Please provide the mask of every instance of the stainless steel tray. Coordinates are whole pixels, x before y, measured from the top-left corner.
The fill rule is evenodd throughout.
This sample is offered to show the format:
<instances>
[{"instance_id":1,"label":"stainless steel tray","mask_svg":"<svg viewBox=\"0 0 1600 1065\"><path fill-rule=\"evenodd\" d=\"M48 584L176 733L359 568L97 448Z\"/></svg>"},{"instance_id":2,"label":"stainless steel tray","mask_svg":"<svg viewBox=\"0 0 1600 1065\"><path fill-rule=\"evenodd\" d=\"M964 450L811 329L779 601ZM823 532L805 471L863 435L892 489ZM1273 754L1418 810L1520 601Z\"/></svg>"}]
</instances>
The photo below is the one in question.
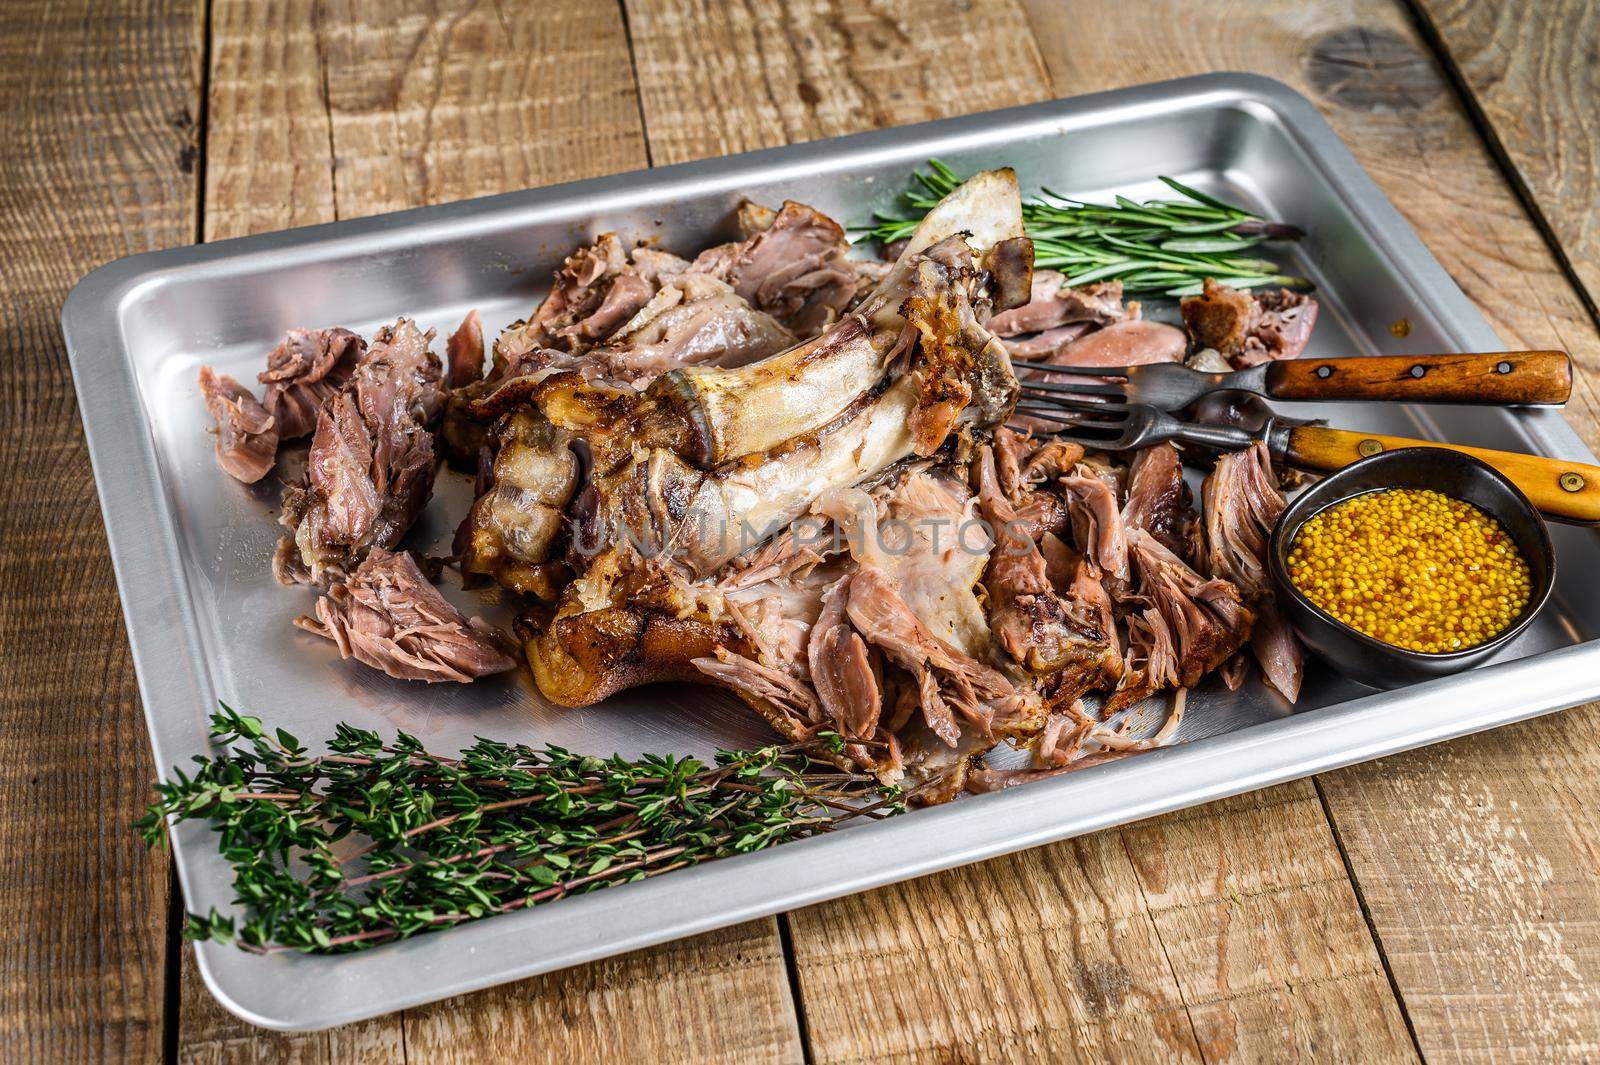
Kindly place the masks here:
<instances>
[{"instance_id":1,"label":"stainless steel tray","mask_svg":"<svg viewBox=\"0 0 1600 1065\"><path fill-rule=\"evenodd\" d=\"M333 657L331 646L290 628L312 595L275 586L269 575L275 491L244 489L217 470L194 377L203 360L249 381L286 327L341 324L365 332L403 312L446 333L473 306L492 331L529 311L560 256L598 231L659 235L664 247L692 252L726 229L738 199L803 199L846 221L862 221L904 187L910 170L933 154L964 170L1010 163L1025 181L1089 198L1156 193L1155 175L1168 174L1306 228L1291 270L1315 278L1323 306L1312 353L1497 350L1499 341L1307 101L1281 84L1249 75L1215 75L379 217L126 258L92 273L72 292L62 316L157 764L169 768L206 749L206 718L219 696L315 742L340 719L380 730L409 729L437 749L459 748L478 734L592 751L709 753L715 747L765 742L766 730L735 703L701 687L643 689L583 711L545 707L523 677L437 688L392 680ZM202 944L198 960L207 985L230 1011L267 1028L316 1029L470 991L1549 712L1600 694L1600 603L1584 585L1600 567L1600 539L1586 530L1555 529L1562 578L1547 611L1499 665L1379 695L1313 665L1301 702L1292 709L1263 687L1195 692L1180 737L1193 742L1014 790L993 794L346 957L258 956ZM1337 424L1594 461L1558 414L1366 405L1325 411ZM185 825L174 834L178 871L190 909L230 906L230 875L205 826ZM414 543L444 542L469 499L465 479L447 473ZM1412 324L1403 342L1390 335L1398 319Z\"/></svg>"}]
</instances>

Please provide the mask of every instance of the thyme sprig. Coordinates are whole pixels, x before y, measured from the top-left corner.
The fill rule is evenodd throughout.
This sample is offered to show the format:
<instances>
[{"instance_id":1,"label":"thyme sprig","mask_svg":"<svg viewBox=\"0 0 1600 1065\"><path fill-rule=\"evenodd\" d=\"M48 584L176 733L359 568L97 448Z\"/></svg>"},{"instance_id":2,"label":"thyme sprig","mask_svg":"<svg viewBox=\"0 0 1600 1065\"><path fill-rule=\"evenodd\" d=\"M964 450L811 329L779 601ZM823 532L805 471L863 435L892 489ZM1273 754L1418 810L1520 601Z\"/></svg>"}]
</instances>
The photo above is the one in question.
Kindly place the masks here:
<instances>
[{"instance_id":1,"label":"thyme sprig","mask_svg":"<svg viewBox=\"0 0 1600 1065\"><path fill-rule=\"evenodd\" d=\"M296 737L224 705L211 717L211 735L221 751L155 785L157 800L136 826L149 846L164 845L169 822L207 820L234 872L235 902L246 910L242 921L216 911L186 916L185 936L233 943L250 952L345 952L387 942L831 830L849 817L884 817L903 810L904 795L868 777L841 771L820 756L843 749L840 737L826 733L812 744L719 752L713 764L674 756L598 757L481 739L455 758L431 753L405 732L386 744L377 733L339 723L324 755L311 755Z\"/></svg>"},{"instance_id":2,"label":"thyme sprig","mask_svg":"<svg viewBox=\"0 0 1600 1065\"><path fill-rule=\"evenodd\" d=\"M1294 226L1270 221L1163 176L1159 179L1184 198L1139 202L1119 195L1110 206L1076 200L1048 191L1023 203L1024 228L1035 244L1035 266L1062 270L1071 286L1120 277L1128 294L1180 296L1198 293L1206 276L1240 289L1270 286L1311 287L1308 279L1284 274L1273 261L1240 254L1270 240L1296 240L1304 234ZM914 172L915 185L902 196L905 214L877 212L874 224L861 232L886 245L909 236L924 215L963 180L942 161L931 159L928 171Z\"/></svg>"}]
</instances>

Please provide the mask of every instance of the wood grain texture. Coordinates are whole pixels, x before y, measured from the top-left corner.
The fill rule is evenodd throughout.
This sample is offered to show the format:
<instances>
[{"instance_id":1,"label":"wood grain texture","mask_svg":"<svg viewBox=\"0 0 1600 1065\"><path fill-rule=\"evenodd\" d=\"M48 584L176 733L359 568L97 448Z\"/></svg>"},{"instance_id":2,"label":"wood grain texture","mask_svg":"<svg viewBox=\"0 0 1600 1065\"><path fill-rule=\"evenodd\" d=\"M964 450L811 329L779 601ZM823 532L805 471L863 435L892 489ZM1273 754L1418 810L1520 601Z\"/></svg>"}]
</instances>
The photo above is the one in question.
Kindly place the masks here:
<instances>
[{"instance_id":1,"label":"wood grain texture","mask_svg":"<svg viewBox=\"0 0 1600 1065\"><path fill-rule=\"evenodd\" d=\"M1273 878L1289 852L1237 848L1168 866L1153 901L1114 833L810 909L790 917L806 1025L814 1060L963 1060L1166 1056L1223 1059L1237 1046L1256 1051L1325 1047L1357 1048L1368 1058L1408 1059L1413 1053L1353 893L1325 882L1340 873L1339 856L1322 812L1304 788L1207 809L1220 838L1292 837L1309 852L1281 883ZM692 0L628 0L629 20L653 158L662 163L1022 103L1054 95L1018 6L894 0L861 5L749 2L716 9ZM1216 908L1189 904L1206 896L1221 864L1240 882L1276 885L1236 926L1222 928ZM1295 944L1330 927L1341 930L1331 956L1310 957ZM1124 24L1088 15L1074 31L1082 42L1124 31ZM1177 821L1157 821L1154 838L1185 839ZM1264 966L1267 975L1251 981L1245 971ZM1218 965L1235 943L1232 967Z\"/></svg>"},{"instance_id":2,"label":"wood grain texture","mask_svg":"<svg viewBox=\"0 0 1600 1065\"><path fill-rule=\"evenodd\" d=\"M1543 0L1536 4L1502 4L1455 0L1410 0L1469 90L1491 133L1549 227L1587 293L1591 308L1600 307L1600 128L1600 6L1589 0Z\"/></svg>"},{"instance_id":3,"label":"wood grain texture","mask_svg":"<svg viewBox=\"0 0 1600 1065\"><path fill-rule=\"evenodd\" d=\"M1474 354L1414 355L1383 355L1347 358L1301 358L1280 360L1266 365L1267 395L1284 399L1354 398L1406 402L1469 402L1489 404L1563 404L1570 398L1573 376L1571 364L1565 353L1533 351Z\"/></svg>"},{"instance_id":4,"label":"wood grain texture","mask_svg":"<svg viewBox=\"0 0 1600 1065\"><path fill-rule=\"evenodd\" d=\"M1013 2L966 3L959 0L804 0L625 0L653 162L658 165L917 122L1043 98L1043 66L1020 8Z\"/></svg>"},{"instance_id":5,"label":"wood grain texture","mask_svg":"<svg viewBox=\"0 0 1600 1065\"><path fill-rule=\"evenodd\" d=\"M1593 706L1319 777L1323 795L1423 1052L1431 1061L1586 1060L1600 1027L1600 893L1593 889L1600 835L1594 765L1600 754L1595 735L1600 709ZM1377 0L1343 0L1304 7L1231 1L1207 5L1203 20L1179 0L1155 2L1117 34L1084 36L1091 5L1039 1L1029 8L1056 87L1065 93L1222 69L1246 69L1282 79L1309 96L1510 348L1568 349L1579 371L1567 418L1592 446L1600 442L1600 336L1553 255L1482 143L1402 7Z\"/></svg>"},{"instance_id":6,"label":"wood grain texture","mask_svg":"<svg viewBox=\"0 0 1600 1065\"><path fill-rule=\"evenodd\" d=\"M1416 1057L1312 786L1300 782L799 911L789 918L815 1061L1258 1061L1304 1060L1407 1061Z\"/></svg>"},{"instance_id":7,"label":"wood grain texture","mask_svg":"<svg viewBox=\"0 0 1600 1065\"><path fill-rule=\"evenodd\" d=\"M1521 490L1531 504L1547 516L1583 524L1600 525L1600 466L1520 453L1470 447L1425 440L1315 426L1300 426L1289 429L1286 448L1288 461L1295 466L1314 471L1338 471L1374 453L1414 447L1429 447L1470 455L1493 467Z\"/></svg>"},{"instance_id":8,"label":"wood grain texture","mask_svg":"<svg viewBox=\"0 0 1600 1065\"><path fill-rule=\"evenodd\" d=\"M211 239L396 210L642 167L647 162L620 10L602 0L542 6L537 12L517 5L451 0L425 5L327 0L216 0L213 6L211 109L208 129L206 234Z\"/></svg>"},{"instance_id":9,"label":"wood grain texture","mask_svg":"<svg viewBox=\"0 0 1600 1065\"><path fill-rule=\"evenodd\" d=\"M7 916L0 934L0 1061L156 1060L162 1052L167 863L146 851L128 827L148 800L153 771L58 317L66 292L88 270L122 255L193 240L196 196L192 134L199 103L200 20L196 3L14 0L0 7L0 226L0 590L0 883Z\"/></svg>"},{"instance_id":10,"label":"wood grain texture","mask_svg":"<svg viewBox=\"0 0 1600 1065\"><path fill-rule=\"evenodd\" d=\"M537 7L460 0L427 6L318 0L214 0L205 233L214 238L351 217L643 167L647 162L620 8L606 0L587 0ZM209 999L186 948L182 983L180 1058L192 1062L292 1060L310 1062L479 1061L793 1061L802 1054L776 923L770 919L322 1034L273 1035L243 1025Z\"/></svg>"}]
</instances>

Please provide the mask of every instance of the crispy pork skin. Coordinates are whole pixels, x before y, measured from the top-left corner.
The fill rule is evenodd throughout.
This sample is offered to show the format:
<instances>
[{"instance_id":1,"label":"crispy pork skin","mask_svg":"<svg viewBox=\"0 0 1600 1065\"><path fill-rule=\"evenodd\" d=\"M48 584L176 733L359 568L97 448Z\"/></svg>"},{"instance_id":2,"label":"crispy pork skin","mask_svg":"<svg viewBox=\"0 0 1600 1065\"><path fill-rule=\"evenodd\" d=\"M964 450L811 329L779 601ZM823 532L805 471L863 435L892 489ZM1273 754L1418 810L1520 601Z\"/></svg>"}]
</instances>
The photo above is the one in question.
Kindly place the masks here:
<instances>
[{"instance_id":1,"label":"crispy pork skin","mask_svg":"<svg viewBox=\"0 0 1600 1065\"><path fill-rule=\"evenodd\" d=\"M230 376L215 374L209 366L201 366L199 384L204 402L216 425L215 454L222 469L237 480L250 485L260 480L273 468L279 443L277 421L251 393Z\"/></svg>"},{"instance_id":2,"label":"crispy pork skin","mask_svg":"<svg viewBox=\"0 0 1600 1065\"><path fill-rule=\"evenodd\" d=\"M280 581L322 584L349 574L372 547L393 549L428 501L436 471L431 426L444 405L443 367L428 347L433 334L422 334L410 319L378 331L374 343L341 391L326 403L319 414L304 483L285 493L281 522L292 531L281 543L274 565Z\"/></svg>"},{"instance_id":3,"label":"crispy pork skin","mask_svg":"<svg viewBox=\"0 0 1600 1065\"><path fill-rule=\"evenodd\" d=\"M320 330L295 329L288 332L283 342L268 355L268 368L258 375L258 381L265 386L263 405L277 421L280 439L286 441L310 435L315 430L319 409L329 397L337 393L361 361L366 345L362 338L344 328Z\"/></svg>"},{"instance_id":4,"label":"crispy pork skin","mask_svg":"<svg viewBox=\"0 0 1600 1065\"><path fill-rule=\"evenodd\" d=\"M297 626L335 642L342 658L353 658L398 679L466 683L478 678L516 668L516 660L503 648L504 637L480 618L467 619L427 581L408 552L393 553L378 548L372 549L346 582L335 582L316 604L315 616L296 619Z\"/></svg>"}]
</instances>

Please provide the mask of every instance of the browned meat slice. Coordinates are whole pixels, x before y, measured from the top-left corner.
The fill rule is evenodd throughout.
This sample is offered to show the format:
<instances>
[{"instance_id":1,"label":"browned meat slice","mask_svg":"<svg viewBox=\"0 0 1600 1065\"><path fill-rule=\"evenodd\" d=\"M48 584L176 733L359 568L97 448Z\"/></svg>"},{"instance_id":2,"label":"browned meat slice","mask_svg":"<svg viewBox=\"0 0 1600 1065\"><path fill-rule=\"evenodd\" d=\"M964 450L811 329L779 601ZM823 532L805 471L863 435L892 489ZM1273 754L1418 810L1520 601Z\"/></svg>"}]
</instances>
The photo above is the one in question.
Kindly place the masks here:
<instances>
[{"instance_id":1,"label":"browned meat slice","mask_svg":"<svg viewBox=\"0 0 1600 1065\"><path fill-rule=\"evenodd\" d=\"M467 619L427 581L408 552L391 553L375 547L346 582L335 583L316 603L315 616L295 619L298 626L336 643L342 659L352 658L399 679L433 682L452 681L462 683L516 668L516 660L505 650L503 635L479 618Z\"/></svg>"},{"instance_id":2,"label":"browned meat slice","mask_svg":"<svg viewBox=\"0 0 1600 1065\"><path fill-rule=\"evenodd\" d=\"M1129 554L1138 580L1138 596L1149 605L1141 612L1128 614L1130 669L1105 706L1105 714L1115 712L1166 686L1189 688L1232 656L1249 638L1254 616L1233 584L1220 578L1203 578L1144 529L1128 529Z\"/></svg>"},{"instance_id":3,"label":"browned meat slice","mask_svg":"<svg viewBox=\"0 0 1600 1065\"><path fill-rule=\"evenodd\" d=\"M1016 357L1064 366L1107 367L1181 361L1187 346L1187 341L1182 331L1164 323L1140 320L1119 321L1074 338L1063 332L1066 342L1051 350L1043 350L1034 342L1008 342L1008 348Z\"/></svg>"},{"instance_id":4,"label":"browned meat slice","mask_svg":"<svg viewBox=\"0 0 1600 1065\"><path fill-rule=\"evenodd\" d=\"M1233 367L1243 367L1277 359L1298 357L1305 348L1314 327L1318 310L1317 301L1308 295L1287 290L1255 294L1239 291L1208 278L1200 295L1185 297L1179 305L1194 347L1218 351Z\"/></svg>"},{"instance_id":5,"label":"browned meat slice","mask_svg":"<svg viewBox=\"0 0 1600 1065\"><path fill-rule=\"evenodd\" d=\"M205 404L216 425L215 451L219 465L229 475L246 484L256 483L274 466L279 440L279 432L274 418L254 396L230 375L215 375L209 366L201 366L199 384Z\"/></svg>"},{"instance_id":6,"label":"browned meat slice","mask_svg":"<svg viewBox=\"0 0 1600 1065\"><path fill-rule=\"evenodd\" d=\"M444 403L442 364L429 349L432 333L423 335L409 319L402 320L379 331L369 352L342 390L325 404L319 416L304 484L285 493L282 523L292 531L280 545L274 569L283 582L321 583L348 575L371 548L393 549L428 500L436 470L431 426Z\"/></svg>"},{"instance_id":7,"label":"browned meat slice","mask_svg":"<svg viewBox=\"0 0 1600 1065\"><path fill-rule=\"evenodd\" d=\"M1292 702L1297 698L1303 675L1304 654L1298 640L1278 610L1266 560L1270 532L1287 505L1277 487L1267 447L1260 442L1248 450L1221 456L1203 486L1206 556L1210 572L1235 584L1258 616L1252 635L1252 649L1268 682Z\"/></svg>"},{"instance_id":8,"label":"browned meat slice","mask_svg":"<svg viewBox=\"0 0 1600 1065\"><path fill-rule=\"evenodd\" d=\"M1043 269L1033 271L1030 299L1023 305L996 315L987 323L996 336L1009 337L1042 332L1071 324L1080 324L1090 328L1120 321L1129 316L1122 299L1122 282L1113 280L1076 287L1065 286L1065 276L1058 271Z\"/></svg>"},{"instance_id":9,"label":"browned meat slice","mask_svg":"<svg viewBox=\"0 0 1600 1065\"><path fill-rule=\"evenodd\" d=\"M823 596L820 612L808 635L806 648L810 675L821 709L844 737L869 740L876 731L882 708L882 696L866 642L848 625L846 613L851 577L847 575L836 581Z\"/></svg>"},{"instance_id":10,"label":"browned meat slice","mask_svg":"<svg viewBox=\"0 0 1600 1065\"><path fill-rule=\"evenodd\" d=\"M448 387L453 390L462 388L481 380L484 375L485 346L481 320L478 310L470 310L456 331L447 341L448 368Z\"/></svg>"},{"instance_id":11,"label":"browned meat slice","mask_svg":"<svg viewBox=\"0 0 1600 1065\"><path fill-rule=\"evenodd\" d=\"M277 421L280 440L287 441L310 435L315 429L319 409L326 400L340 389L359 363L366 348L365 340L348 330L336 328L323 330L291 329L281 344L268 355L268 368L258 375L258 381L265 386L263 405Z\"/></svg>"},{"instance_id":12,"label":"browned meat slice","mask_svg":"<svg viewBox=\"0 0 1600 1065\"><path fill-rule=\"evenodd\" d=\"M803 339L824 331L856 296L862 282L853 264L844 259L849 246L844 230L834 221L805 204L787 200L770 222L743 241L706 250L692 263L692 270L708 273L728 282L752 307L768 312Z\"/></svg>"},{"instance_id":13,"label":"browned meat slice","mask_svg":"<svg viewBox=\"0 0 1600 1065\"><path fill-rule=\"evenodd\" d=\"M1194 510L1192 493L1184 479L1181 460L1176 449L1167 443L1137 451L1129 467L1127 496L1122 513L1124 525L1130 528L1141 528L1153 535L1166 547L1181 558L1196 560L1199 554L1199 516Z\"/></svg>"},{"instance_id":14,"label":"browned meat slice","mask_svg":"<svg viewBox=\"0 0 1600 1065\"><path fill-rule=\"evenodd\" d=\"M1095 327L1089 323L1073 323L1049 329L1026 338L1005 340L1005 346L1013 359L1027 361L1049 361L1072 342L1093 331ZM1019 370L1019 375L1032 373Z\"/></svg>"}]
</instances>

